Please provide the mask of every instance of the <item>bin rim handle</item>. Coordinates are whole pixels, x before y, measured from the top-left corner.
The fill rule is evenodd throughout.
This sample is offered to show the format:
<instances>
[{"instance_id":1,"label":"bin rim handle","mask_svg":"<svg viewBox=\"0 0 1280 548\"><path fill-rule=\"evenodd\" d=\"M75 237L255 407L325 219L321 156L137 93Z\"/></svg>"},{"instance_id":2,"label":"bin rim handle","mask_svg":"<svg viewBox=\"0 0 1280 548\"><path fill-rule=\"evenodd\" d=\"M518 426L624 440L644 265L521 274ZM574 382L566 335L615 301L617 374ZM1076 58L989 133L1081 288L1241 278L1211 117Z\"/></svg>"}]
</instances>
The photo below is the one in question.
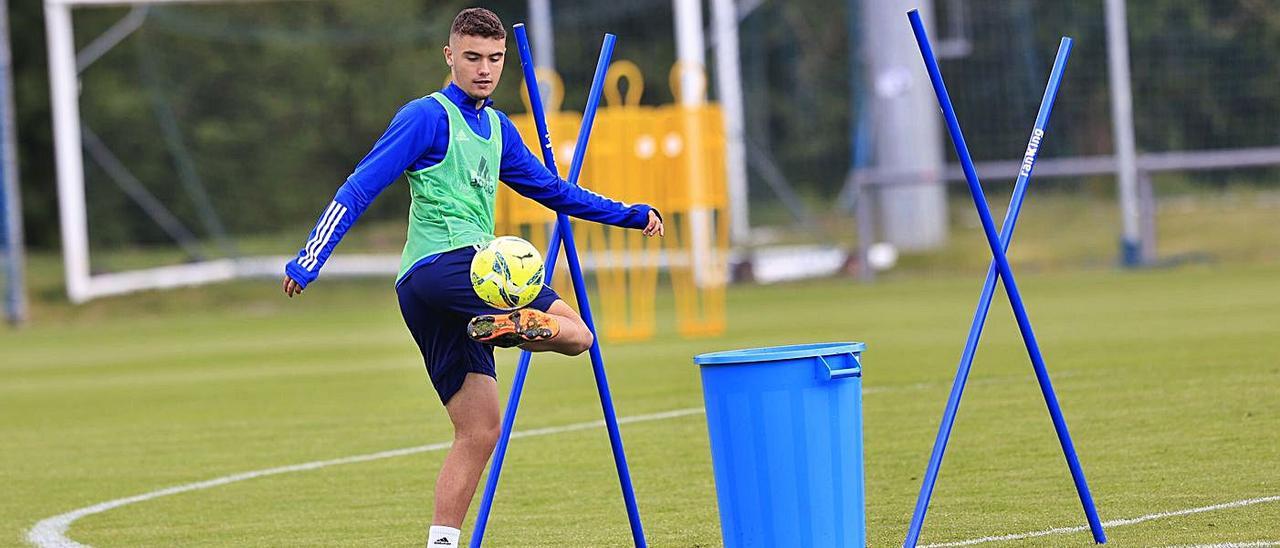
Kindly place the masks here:
<instances>
[{"instance_id":1,"label":"bin rim handle","mask_svg":"<svg viewBox=\"0 0 1280 548\"><path fill-rule=\"evenodd\" d=\"M755 363L814 357L852 354L856 357L867 348L864 342L828 342L733 350L701 354L693 358L694 363L703 366L711 365Z\"/></svg>"},{"instance_id":2,"label":"bin rim handle","mask_svg":"<svg viewBox=\"0 0 1280 548\"><path fill-rule=\"evenodd\" d=\"M861 366L859 354L851 353L850 355L854 363L853 367L838 369L832 367L822 355L817 357L823 367L819 369L820 376L822 380L831 381L829 380L851 377L861 377Z\"/></svg>"}]
</instances>

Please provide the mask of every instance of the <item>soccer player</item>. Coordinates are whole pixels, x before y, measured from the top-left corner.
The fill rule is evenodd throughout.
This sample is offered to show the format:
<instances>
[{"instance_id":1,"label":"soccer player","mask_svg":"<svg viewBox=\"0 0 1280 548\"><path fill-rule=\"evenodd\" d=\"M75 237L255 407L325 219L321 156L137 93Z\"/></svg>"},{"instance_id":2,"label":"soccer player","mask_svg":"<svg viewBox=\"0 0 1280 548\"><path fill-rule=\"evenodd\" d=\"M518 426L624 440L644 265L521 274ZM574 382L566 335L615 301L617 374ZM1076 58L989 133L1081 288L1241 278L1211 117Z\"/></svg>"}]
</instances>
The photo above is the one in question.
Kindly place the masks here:
<instances>
[{"instance_id":1,"label":"soccer player","mask_svg":"<svg viewBox=\"0 0 1280 548\"><path fill-rule=\"evenodd\" d=\"M291 298L313 282L332 251L370 202L405 171L411 196L408 233L396 286L402 316L423 357L427 371L454 427L454 440L436 480L434 517L426 542L432 548L458 546L459 530L482 473L500 434L500 408L492 346L519 346L526 350L578 355L591 347L594 337L578 314L547 285L528 307L514 312L499 311L484 303L471 289L470 263L476 251L494 238L493 216L496 185L500 179L518 192L556 211L590 221L643 230L648 237L665 233L660 213L649 205L626 205L568 183L549 171L525 146L507 115L492 108L489 98L500 81L506 55L506 32L497 15L483 8L469 8L456 15L443 54L453 79L444 89L407 103L399 110L380 139L337 192L296 257L286 265L282 291Z\"/></svg>"}]
</instances>

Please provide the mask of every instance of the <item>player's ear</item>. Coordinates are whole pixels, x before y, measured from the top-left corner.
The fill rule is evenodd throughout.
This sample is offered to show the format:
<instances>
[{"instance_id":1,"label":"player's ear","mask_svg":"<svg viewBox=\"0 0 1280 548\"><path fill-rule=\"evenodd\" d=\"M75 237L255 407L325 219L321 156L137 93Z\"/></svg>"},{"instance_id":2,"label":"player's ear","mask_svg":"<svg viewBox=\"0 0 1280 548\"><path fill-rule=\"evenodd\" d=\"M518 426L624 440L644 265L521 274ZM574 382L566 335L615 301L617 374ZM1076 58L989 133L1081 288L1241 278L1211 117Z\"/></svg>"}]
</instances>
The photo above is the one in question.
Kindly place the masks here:
<instances>
[{"instance_id":1,"label":"player's ear","mask_svg":"<svg viewBox=\"0 0 1280 548\"><path fill-rule=\"evenodd\" d=\"M443 48L443 52L447 66L448 65L451 69L453 65L452 53L451 49L447 44Z\"/></svg>"}]
</instances>

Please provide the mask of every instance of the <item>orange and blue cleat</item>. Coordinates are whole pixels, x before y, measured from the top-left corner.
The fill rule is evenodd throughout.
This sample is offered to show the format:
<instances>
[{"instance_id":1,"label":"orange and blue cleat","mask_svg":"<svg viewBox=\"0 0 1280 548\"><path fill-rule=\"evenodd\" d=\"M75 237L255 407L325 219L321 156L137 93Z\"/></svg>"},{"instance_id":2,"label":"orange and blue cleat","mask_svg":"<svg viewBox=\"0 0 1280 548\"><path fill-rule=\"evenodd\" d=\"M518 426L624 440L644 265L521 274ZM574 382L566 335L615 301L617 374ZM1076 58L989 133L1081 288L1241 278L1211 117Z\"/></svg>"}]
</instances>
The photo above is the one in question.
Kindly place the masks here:
<instances>
[{"instance_id":1,"label":"orange and blue cleat","mask_svg":"<svg viewBox=\"0 0 1280 548\"><path fill-rule=\"evenodd\" d=\"M557 318L535 309L527 308L504 314L475 316L469 323L467 330L469 337L478 342L504 348L514 347L524 343L548 340L560 333Z\"/></svg>"}]
</instances>

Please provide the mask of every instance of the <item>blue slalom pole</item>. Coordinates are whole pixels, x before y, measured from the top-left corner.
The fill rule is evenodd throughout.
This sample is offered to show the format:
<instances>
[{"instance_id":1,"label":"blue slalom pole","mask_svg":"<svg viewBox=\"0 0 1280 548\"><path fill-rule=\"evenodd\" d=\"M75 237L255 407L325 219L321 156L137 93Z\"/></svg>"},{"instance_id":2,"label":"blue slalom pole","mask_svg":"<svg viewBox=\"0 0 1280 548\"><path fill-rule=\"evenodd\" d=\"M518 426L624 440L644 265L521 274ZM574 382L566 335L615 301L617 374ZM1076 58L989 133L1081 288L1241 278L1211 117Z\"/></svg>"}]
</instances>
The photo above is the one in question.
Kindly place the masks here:
<instances>
[{"instance_id":1,"label":"blue slalom pole","mask_svg":"<svg viewBox=\"0 0 1280 548\"><path fill-rule=\"evenodd\" d=\"M1091 495L1053 388L1021 296L1006 256L971 158L922 21L917 10L910 10L908 16L941 108L947 123L948 129L965 175L973 201L983 226L984 232L1015 316L1044 398L1090 526L1095 542L1105 544L1106 538Z\"/></svg>"},{"instance_id":2,"label":"blue slalom pole","mask_svg":"<svg viewBox=\"0 0 1280 548\"><path fill-rule=\"evenodd\" d=\"M480 548L483 539L510 437L513 429L519 402L532 356L532 352L522 351L519 358L503 419L500 437L495 449L470 544L471 548ZM558 173L545 116L542 100L534 69L525 26L521 23L513 26L532 113L545 165L553 173ZM558 218L545 255L545 280L552 281L561 243ZM580 132L578 146L586 147ZM576 184L576 177L571 175L569 182Z\"/></svg>"},{"instance_id":3,"label":"blue slalom pole","mask_svg":"<svg viewBox=\"0 0 1280 548\"><path fill-rule=\"evenodd\" d=\"M903 544L904 548L912 548L918 543L928 506L959 405L994 293L997 279L997 264L993 261L988 271L962 356L925 475L907 536ZM1000 236L1001 248L1007 252L1031 176L1043 139L1071 49L1072 39L1063 37L1049 78L1016 182L1012 198L1003 223Z\"/></svg>"},{"instance_id":4,"label":"blue slalom pole","mask_svg":"<svg viewBox=\"0 0 1280 548\"><path fill-rule=\"evenodd\" d=\"M635 544L638 548L646 545L616 417L603 366L597 337L590 350L593 368ZM515 418L532 353L523 351L519 360L502 425L502 431L494 456L470 546L474 548L480 547ZM572 229L567 216L560 214L552 233L546 257L546 280L552 280L562 238L583 320L594 335L596 330L577 254ZM527 36L524 24L517 24L514 29L524 75L545 164L554 174L557 170ZM613 34L606 34L578 137L568 179L569 184L578 184L590 132L603 88L604 79L616 39Z\"/></svg>"}]
</instances>

